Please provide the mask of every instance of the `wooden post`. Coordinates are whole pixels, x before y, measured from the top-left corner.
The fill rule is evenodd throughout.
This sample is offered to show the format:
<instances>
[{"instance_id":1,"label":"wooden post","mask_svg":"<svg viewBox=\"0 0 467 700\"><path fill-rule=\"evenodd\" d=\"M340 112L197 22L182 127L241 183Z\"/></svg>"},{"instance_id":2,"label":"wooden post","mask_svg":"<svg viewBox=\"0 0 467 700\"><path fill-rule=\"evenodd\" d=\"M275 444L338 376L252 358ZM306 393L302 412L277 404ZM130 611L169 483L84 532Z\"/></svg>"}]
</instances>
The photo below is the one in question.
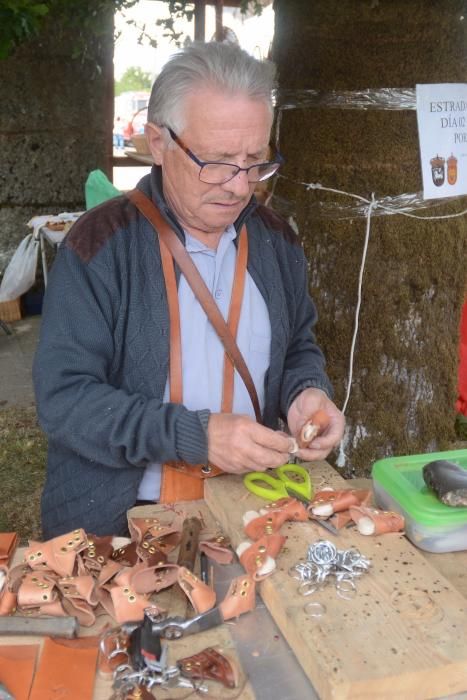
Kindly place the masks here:
<instances>
[{"instance_id":1,"label":"wooden post","mask_svg":"<svg viewBox=\"0 0 467 700\"><path fill-rule=\"evenodd\" d=\"M216 20L216 41L220 43L223 39L223 0L216 0L215 12Z\"/></svg>"},{"instance_id":2,"label":"wooden post","mask_svg":"<svg viewBox=\"0 0 467 700\"><path fill-rule=\"evenodd\" d=\"M194 25L194 39L197 41L205 41L205 10L206 0L195 0Z\"/></svg>"}]
</instances>

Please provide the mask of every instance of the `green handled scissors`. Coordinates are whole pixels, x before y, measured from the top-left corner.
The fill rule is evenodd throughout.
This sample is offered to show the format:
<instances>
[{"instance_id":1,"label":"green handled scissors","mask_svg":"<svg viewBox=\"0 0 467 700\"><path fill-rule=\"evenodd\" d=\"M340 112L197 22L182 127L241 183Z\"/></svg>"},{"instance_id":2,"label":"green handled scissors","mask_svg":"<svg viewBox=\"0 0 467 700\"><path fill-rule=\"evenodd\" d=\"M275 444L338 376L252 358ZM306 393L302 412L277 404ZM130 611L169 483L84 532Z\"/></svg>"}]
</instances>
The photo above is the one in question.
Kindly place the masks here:
<instances>
[{"instance_id":1,"label":"green handled scissors","mask_svg":"<svg viewBox=\"0 0 467 700\"><path fill-rule=\"evenodd\" d=\"M267 472L251 472L245 475L243 480L247 489L254 494L266 500L272 501L291 496L300 496L308 501L312 500L313 494L313 488L308 470L296 464L286 464L273 470L274 476Z\"/></svg>"}]
</instances>

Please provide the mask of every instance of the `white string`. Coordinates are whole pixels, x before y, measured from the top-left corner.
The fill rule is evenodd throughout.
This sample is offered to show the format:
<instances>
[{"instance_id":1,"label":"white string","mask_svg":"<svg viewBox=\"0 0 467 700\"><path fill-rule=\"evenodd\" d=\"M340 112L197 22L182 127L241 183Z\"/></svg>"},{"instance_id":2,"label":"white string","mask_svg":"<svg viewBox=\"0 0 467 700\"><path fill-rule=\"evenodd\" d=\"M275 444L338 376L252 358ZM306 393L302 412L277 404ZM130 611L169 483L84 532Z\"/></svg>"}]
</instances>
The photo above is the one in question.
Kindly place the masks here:
<instances>
[{"instance_id":1,"label":"white string","mask_svg":"<svg viewBox=\"0 0 467 700\"><path fill-rule=\"evenodd\" d=\"M363 277L367 255L371 226L371 219L372 213L376 205L376 201L373 192L367 211L366 229L362 258L359 272L357 302L355 314L354 328L350 351L349 364L349 369L346 394L341 413L345 414L350 395L353 377L353 372L355 348L359 325L359 319L362 296ZM344 448L344 438L342 438L339 447L339 452L336 463L339 468L343 468L346 462L346 458Z\"/></svg>"},{"instance_id":2,"label":"white string","mask_svg":"<svg viewBox=\"0 0 467 700\"><path fill-rule=\"evenodd\" d=\"M356 343L359 325L359 319L362 296L363 277L367 254L371 228L371 216L375 209L379 208L391 214L399 214L410 218L432 220L454 218L467 214L467 209L453 214L434 216L427 216L412 214L405 211L399 211L384 205L376 199L373 192L370 200L357 194L347 192L333 188L324 187L319 183L307 183L284 178L295 183L306 187L307 191L315 189L339 194L356 199L368 205L366 212L366 231L358 282L358 291L353 334L351 345L349 361L349 369L346 393L341 413L345 414L349 401L353 377L354 359ZM346 463L345 444L345 434L339 445L339 450L336 462L337 468L344 468Z\"/></svg>"}]
</instances>

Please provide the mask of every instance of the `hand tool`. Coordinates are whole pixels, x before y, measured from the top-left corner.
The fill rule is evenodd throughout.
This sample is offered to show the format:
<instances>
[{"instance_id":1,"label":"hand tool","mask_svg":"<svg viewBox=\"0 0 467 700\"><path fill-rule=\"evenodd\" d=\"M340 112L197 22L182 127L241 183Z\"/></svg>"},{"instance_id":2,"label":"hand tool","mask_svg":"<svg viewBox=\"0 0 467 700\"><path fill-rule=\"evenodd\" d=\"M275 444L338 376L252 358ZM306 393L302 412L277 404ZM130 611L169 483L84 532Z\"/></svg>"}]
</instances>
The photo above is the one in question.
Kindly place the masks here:
<instances>
[{"instance_id":1,"label":"hand tool","mask_svg":"<svg viewBox=\"0 0 467 700\"><path fill-rule=\"evenodd\" d=\"M198 547L199 536L201 529L201 521L195 517L191 517L184 520L182 528L182 534L179 549L177 564L190 570L193 571Z\"/></svg>"},{"instance_id":2,"label":"hand tool","mask_svg":"<svg viewBox=\"0 0 467 700\"><path fill-rule=\"evenodd\" d=\"M264 472L250 472L244 476L243 480L247 489L254 494L266 500L273 501L288 497L296 497L300 496L310 501L313 496L313 488L308 470L299 465L293 464L286 464L275 469Z\"/></svg>"},{"instance_id":3,"label":"hand tool","mask_svg":"<svg viewBox=\"0 0 467 700\"><path fill-rule=\"evenodd\" d=\"M5 635L40 635L54 637L61 637L70 639L77 636L79 628L79 624L77 618L72 616L60 617L34 617L13 615L0 617L0 636Z\"/></svg>"},{"instance_id":4,"label":"hand tool","mask_svg":"<svg viewBox=\"0 0 467 700\"><path fill-rule=\"evenodd\" d=\"M251 472L246 475L243 480L247 489L256 495L267 500L278 500L285 497L292 497L309 506L313 497L313 488L308 470L299 465L287 464L273 470L277 477L272 476L268 473L260 472ZM340 533L332 524L316 516L309 509L308 514L309 519L319 524L329 532L336 536Z\"/></svg>"}]
</instances>

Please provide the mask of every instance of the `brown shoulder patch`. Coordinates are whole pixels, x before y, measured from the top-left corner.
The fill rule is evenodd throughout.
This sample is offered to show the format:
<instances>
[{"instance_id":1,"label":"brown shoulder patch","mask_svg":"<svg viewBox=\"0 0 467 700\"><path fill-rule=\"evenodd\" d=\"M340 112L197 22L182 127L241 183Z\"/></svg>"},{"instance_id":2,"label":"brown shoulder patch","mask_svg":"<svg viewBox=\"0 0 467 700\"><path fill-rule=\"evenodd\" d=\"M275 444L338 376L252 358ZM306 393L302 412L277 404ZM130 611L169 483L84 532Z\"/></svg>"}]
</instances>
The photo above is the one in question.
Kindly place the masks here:
<instances>
[{"instance_id":1,"label":"brown shoulder patch","mask_svg":"<svg viewBox=\"0 0 467 700\"><path fill-rule=\"evenodd\" d=\"M260 217L267 227L276 231L282 235L287 242L296 245L300 245L299 239L296 233L284 218L274 210L263 205L258 205L255 213Z\"/></svg>"},{"instance_id":2,"label":"brown shoulder patch","mask_svg":"<svg viewBox=\"0 0 467 700\"><path fill-rule=\"evenodd\" d=\"M65 240L65 245L76 253L83 262L89 263L109 239L119 230L128 226L131 220L137 218L137 210L123 194L93 208L81 216L71 229Z\"/></svg>"}]
</instances>

